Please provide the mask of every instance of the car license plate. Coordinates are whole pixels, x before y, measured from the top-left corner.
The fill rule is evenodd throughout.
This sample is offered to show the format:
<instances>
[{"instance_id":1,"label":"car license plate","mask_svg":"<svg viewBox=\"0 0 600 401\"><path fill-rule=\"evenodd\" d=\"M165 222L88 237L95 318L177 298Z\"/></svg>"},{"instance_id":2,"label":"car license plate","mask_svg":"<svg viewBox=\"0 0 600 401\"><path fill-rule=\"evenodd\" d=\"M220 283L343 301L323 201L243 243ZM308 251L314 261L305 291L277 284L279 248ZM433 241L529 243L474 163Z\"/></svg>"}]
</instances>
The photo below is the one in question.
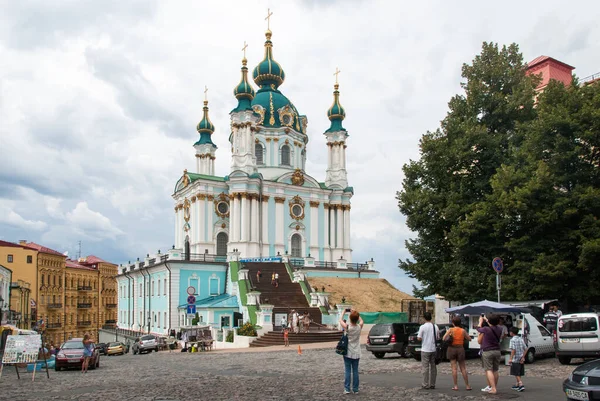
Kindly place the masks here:
<instances>
[{"instance_id":1,"label":"car license plate","mask_svg":"<svg viewBox=\"0 0 600 401\"><path fill-rule=\"evenodd\" d=\"M562 341L560 342L565 343L577 343L581 340L578 338L564 338L560 340Z\"/></svg>"},{"instance_id":2,"label":"car license plate","mask_svg":"<svg viewBox=\"0 0 600 401\"><path fill-rule=\"evenodd\" d=\"M78 358L73 358L68 360L70 364L71 363L76 363L80 362L80 359Z\"/></svg>"},{"instance_id":3,"label":"car license plate","mask_svg":"<svg viewBox=\"0 0 600 401\"><path fill-rule=\"evenodd\" d=\"M589 399L589 393L587 392L568 389L566 391L567 398L568 397L571 399L583 401L588 401Z\"/></svg>"},{"instance_id":4,"label":"car license plate","mask_svg":"<svg viewBox=\"0 0 600 401\"><path fill-rule=\"evenodd\" d=\"M415 351L421 351L421 348L415 348Z\"/></svg>"},{"instance_id":5,"label":"car license plate","mask_svg":"<svg viewBox=\"0 0 600 401\"><path fill-rule=\"evenodd\" d=\"M377 343L382 343L386 340L382 339L374 339L374 342Z\"/></svg>"}]
</instances>

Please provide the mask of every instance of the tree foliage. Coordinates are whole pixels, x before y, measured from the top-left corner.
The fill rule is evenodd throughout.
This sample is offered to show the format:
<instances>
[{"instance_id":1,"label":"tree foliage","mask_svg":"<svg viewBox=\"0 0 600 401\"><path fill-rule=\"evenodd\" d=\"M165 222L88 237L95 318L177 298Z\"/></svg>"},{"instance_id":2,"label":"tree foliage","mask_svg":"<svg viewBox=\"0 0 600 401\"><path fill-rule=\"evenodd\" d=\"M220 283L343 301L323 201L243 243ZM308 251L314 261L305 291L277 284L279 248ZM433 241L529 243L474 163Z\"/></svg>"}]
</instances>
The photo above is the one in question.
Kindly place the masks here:
<instances>
[{"instance_id":1,"label":"tree foliage","mask_svg":"<svg viewBox=\"0 0 600 401\"><path fill-rule=\"evenodd\" d=\"M405 243L413 259L401 261L399 266L424 285L417 295L439 294L454 300L469 301L495 297L495 278L490 261L498 255L505 261L506 270L503 274L503 298L508 299L561 298L582 302L584 297L600 296L600 275L592 266L600 254L600 226L597 220L600 204L599 180L600 146L600 85L579 86L576 81L569 88L553 80L537 98L534 89L539 78L525 75L526 67L516 45L500 48L495 44L484 42L480 55L462 69L464 94L455 95L449 102L449 110L438 131L425 133L420 142L421 159L405 164L403 188L397 195L401 212L407 216L407 225L418 235Z\"/></svg>"}]
</instances>

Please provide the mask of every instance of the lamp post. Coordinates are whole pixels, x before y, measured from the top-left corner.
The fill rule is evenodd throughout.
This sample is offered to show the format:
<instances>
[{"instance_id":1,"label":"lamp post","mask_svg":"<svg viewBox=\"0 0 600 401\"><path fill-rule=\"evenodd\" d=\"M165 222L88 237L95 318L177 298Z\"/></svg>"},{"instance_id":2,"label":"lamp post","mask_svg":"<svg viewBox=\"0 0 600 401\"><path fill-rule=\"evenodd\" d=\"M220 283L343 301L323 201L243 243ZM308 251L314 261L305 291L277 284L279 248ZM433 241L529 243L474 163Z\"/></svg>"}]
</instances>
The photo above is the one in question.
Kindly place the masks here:
<instances>
[{"instance_id":1,"label":"lamp post","mask_svg":"<svg viewBox=\"0 0 600 401\"><path fill-rule=\"evenodd\" d=\"M151 319L149 315L147 320L148 322L148 334L150 333L150 329Z\"/></svg>"}]
</instances>

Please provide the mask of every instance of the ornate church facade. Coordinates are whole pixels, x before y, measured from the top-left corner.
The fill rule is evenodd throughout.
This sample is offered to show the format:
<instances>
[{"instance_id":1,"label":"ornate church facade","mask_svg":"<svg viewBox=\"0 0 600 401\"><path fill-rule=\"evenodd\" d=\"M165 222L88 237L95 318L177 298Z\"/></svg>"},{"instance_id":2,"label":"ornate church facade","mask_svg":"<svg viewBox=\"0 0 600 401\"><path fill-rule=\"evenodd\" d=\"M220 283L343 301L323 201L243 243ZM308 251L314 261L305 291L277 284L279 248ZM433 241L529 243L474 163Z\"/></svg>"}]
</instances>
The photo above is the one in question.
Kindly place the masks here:
<instances>
[{"instance_id":1,"label":"ornate church facade","mask_svg":"<svg viewBox=\"0 0 600 401\"><path fill-rule=\"evenodd\" d=\"M224 255L235 250L243 258L264 258L287 254L294 258L312 257L320 262L332 262L341 258L352 263L352 252L350 240L350 213L353 188L348 185L346 166L347 130L341 125L346 115L340 103L337 76L333 94L333 103L327 112L331 126L324 131L328 152L328 158L325 182L319 182L306 172L307 147L309 140L307 132L308 120L279 89L285 79L284 70L273 56L272 32L267 29L263 60L252 70L252 77L258 88L256 92L249 80L246 57L242 59L241 80L233 90L237 105L230 113L231 170L225 177L215 175L214 167L217 147L210 138L217 133L209 117L208 100L204 100L203 117L197 127L199 138L194 145L196 160L195 172L185 171L176 184L173 196L175 203L175 247L182 250L186 257L196 254L209 254Z\"/></svg>"}]
</instances>

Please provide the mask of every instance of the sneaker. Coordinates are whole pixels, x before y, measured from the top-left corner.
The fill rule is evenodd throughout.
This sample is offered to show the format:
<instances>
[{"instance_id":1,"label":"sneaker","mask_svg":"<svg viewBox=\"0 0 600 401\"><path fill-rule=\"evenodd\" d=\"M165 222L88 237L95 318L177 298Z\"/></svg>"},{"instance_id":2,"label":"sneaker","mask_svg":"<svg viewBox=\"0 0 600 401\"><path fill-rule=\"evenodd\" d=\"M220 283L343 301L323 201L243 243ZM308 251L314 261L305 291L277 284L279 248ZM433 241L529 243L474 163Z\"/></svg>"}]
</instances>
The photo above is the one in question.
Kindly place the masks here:
<instances>
[{"instance_id":1,"label":"sneaker","mask_svg":"<svg viewBox=\"0 0 600 401\"><path fill-rule=\"evenodd\" d=\"M518 387L517 391L520 392L524 391L525 389L526 388L522 385L519 387Z\"/></svg>"},{"instance_id":2,"label":"sneaker","mask_svg":"<svg viewBox=\"0 0 600 401\"><path fill-rule=\"evenodd\" d=\"M358 389L357 391L353 391L354 394L358 394L359 393Z\"/></svg>"},{"instance_id":3,"label":"sneaker","mask_svg":"<svg viewBox=\"0 0 600 401\"><path fill-rule=\"evenodd\" d=\"M511 388L511 389L516 391L518 390L520 386L516 385L513 385Z\"/></svg>"},{"instance_id":4,"label":"sneaker","mask_svg":"<svg viewBox=\"0 0 600 401\"><path fill-rule=\"evenodd\" d=\"M344 394L350 394L352 393L348 390L344 390Z\"/></svg>"},{"instance_id":5,"label":"sneaker","mask_svg":"<svg viewBox=\"0 0 600 401\"><path fill-rule=\"evenodd\" d=\"M491 386L487 386L484 388L480 390L483 392L490 392L492 390Z\"/></svg>"}]
</instances>

